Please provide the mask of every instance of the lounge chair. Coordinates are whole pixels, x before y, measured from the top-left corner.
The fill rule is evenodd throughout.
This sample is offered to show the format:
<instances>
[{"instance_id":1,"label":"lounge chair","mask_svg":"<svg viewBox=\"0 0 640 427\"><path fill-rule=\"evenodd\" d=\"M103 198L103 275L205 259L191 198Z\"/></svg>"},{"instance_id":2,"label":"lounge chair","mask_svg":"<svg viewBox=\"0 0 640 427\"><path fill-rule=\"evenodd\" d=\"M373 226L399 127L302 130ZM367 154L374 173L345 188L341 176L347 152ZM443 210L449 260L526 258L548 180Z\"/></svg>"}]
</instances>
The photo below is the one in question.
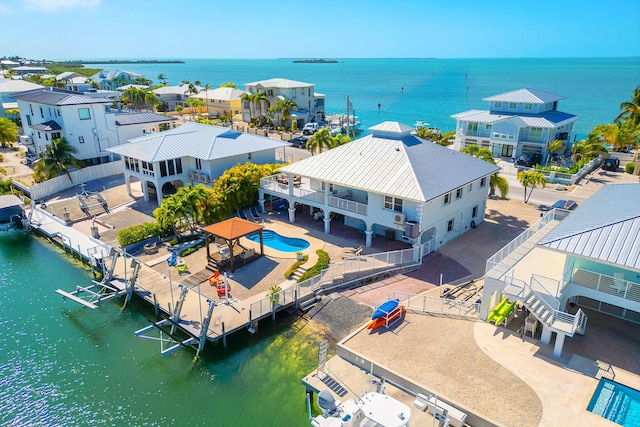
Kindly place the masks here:
<instances>
[{"instance_id":1,"label":"lounge chair","mask_svg":"<svg viewBox=\"0 0 640 427\"><path fill-rule=\"evenodd\" d=\"M256 207L255 206L251 206L253 207L250 207L250 212L253 217L254 220L258 220L260 219L260 215L257 211Z\"/></svg>"},{"instance_id":2,"label":"lounge chair","mask_svg":"<svg viewBox=\"0 0 640 427\"><path fill-rule=\"evenodd\" d=\"M179 274L187 274L189 271L187 266L185 262L181 260L176 264L176 268Z\"/></svg>"},{"instance_id":3,"label":"lounge chair","mask_svg":"<svg viewBox=\"0 0 640 427\"><path fill-rule=\"evenodd\" d=\"M363 246L359 246L358 248L347 247L342 249L342 259L347 258L359 256L362 252L363 250Z\"/></svg>"},{"instance_id":4,"label":"lounge chair","mask_svg":"<svg viewBox=\"0 0 640 427\"><path fill-rule=\"evenodd\" d=\"M611 288L617 291L617 293L624 292L626 289L626 283L624 279L624 273L621 273L617 272L619 273L614 273L614 280L613 278L614 284L609 286L611 287Z\"/></svg>"},{"instance_id":5,"label":"lounge chair","mask_svg":"<svg viewBox=\"0 0 640 427\"><path fill-rule=\"evenodd\" d=\"M176 252L174 251L172 251L170 256L167 258L167 262L169 266L176 266L178 256Z\"/></svg>"},{"instance_id":6,"label":"lounge chair","mask_svg":"<svg viewBox=\"0 0 640 427\"><path fill-rule=\"evenodd\" d=\"M239 217L245 220L247 220L247 217L244 211L244 209L241 209L237 211Z\"/></svg>"}]
</instances>

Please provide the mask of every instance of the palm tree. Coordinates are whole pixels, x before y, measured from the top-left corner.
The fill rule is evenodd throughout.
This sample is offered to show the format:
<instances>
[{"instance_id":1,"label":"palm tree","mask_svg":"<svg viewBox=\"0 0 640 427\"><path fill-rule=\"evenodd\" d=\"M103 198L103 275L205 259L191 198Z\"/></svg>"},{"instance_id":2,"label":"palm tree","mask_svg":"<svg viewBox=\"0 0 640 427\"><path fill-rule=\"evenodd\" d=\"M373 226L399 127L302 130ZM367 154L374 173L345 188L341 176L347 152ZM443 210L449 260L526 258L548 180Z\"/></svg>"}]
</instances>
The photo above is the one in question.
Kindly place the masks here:
<instances>
[{"instance_id":1,"label":"palm tree","mask_svg":"<svg viewBox=\"0 0 640 427\"><path fill-rule=\"evenodd\" d=\"M243 95L242 93L241 99L243 102L247 102L249 106L249 113L250 111L249 119L250 121L253 117L253 108L252 110L253 102L253 95L248 93L244 93Z\"/></svg>"},{"instance_id":2,"label":"palm tree","mask_svg":"<svg viewBox=\"0 0 640 427\"><path fill-rule=\"evenodd\" d=\"M335 148L341 145L351 142L351 138L349 136L340 134L339 132L337 135L331 137L331 143L329 147L330 149Z\"/></svg>"},{"instance_id":3,"label":"palm tree","mask_svg":"<svg viewBox=\"0 0 640 427\"><path fill-rule=\"evenodd\" d=\"M204 86L205 96L205 104L206 108L207 116L208 117L210 113L208 101L208 92L211 87L212 86L208 83Z\"/></svg>"},{"instance_id":4,"label":"palm tree","mask_svg":"<svg viewBox=\"0 0 640 427\"><path fill-rule=\"evenodd\" d=\"M11 146L17 140L18 132L18 128L16 124L12 121L6 118L0 118L0 144L2 147Z\"/></svg>"},{"instance_id":5,"label":"palm tree","mask_svg":"<svg viewBox=\"0 0 640 427\"><path fill-rule=\"evenodd\" d=\"M455 131L448 131L450 132L440 133L439 132L435 133L435 138L432 139L436 144L444 146L448 146L452 144L453 144L455 136Z\"/></svg>"},{"instance_id":6,"label":"palm tree","mask_svg":"<svg viewBox=\"0 0 640 427\"><path fill-rule=\"evenodd\" d=\"M572 160L575 162L584 159L591 159L596 157L607 152L607 150L604 145L604 139L601 139L590 134L586 139L573 144L572 153Z\"/></svg>"},{"instance_id":7,"label":"palm tree","mask_svg":"<svg viewBox=\"0 0 640 427\"><path fill-rule=\"evenodd\" d=\"M163 85L167 84L167 80L165 75L164 73L160 73L157 77L160 83Z\"/></svg>"},{"instance_id":8,"label":"palm tree","mask_svg":"<svg viewBox=\"0 0 640 427\"><path fill-rule=\"evenodd\" d=\"M460 150L460 152L496 165L495 160L489 148L477 146L475 143ZM494 173L490 178L490 192L493 196L497 187L500 193L501 199L505 199L507 197L509 190L509 185L507 180L503 177L499 176L499 173Z\"/></svg>"},{"instance_id":9,"label":"palm tree","mask_svg":"<svg viewBox=\"0 0 640 427\"><path fill-rule=\"evenodd\" d=\"M633 123L634 127L640 125L640 85L634 89L632 94L632 98L630 102L622 102L620 105L621 113L613 121L617 123L629 120Z\"/></svg>"},{"instance_id":10,"label":"palm tree","mask_svg":"<svg viewBox=\"0 0 640 427\"><path fill-rule=\"evenodd\" d=\"M524 189L524 203L528 203L534 188L538 185L541 184L544 189L546 186L546 178L544 174L536 170L532 169L528 169L528 170L518 173L518 178L519 182L523 185ZM530 189L527 195L528 188Z\"/></svg>"},{"instance_id":11,"label":"palm tree","mask_svg":"<svg viewBox=\"0 0 640 427\"><path fill-rule=\"evenodd\" d=\"M236 88L236 84L228 81L227 81L223 83L218 87L224 88L222 87L231 88Z\"/></svg>"},{"instance_id":12,"label":"palm tree","mask_svg":"<svg viewBox=\"0 0 640 427\"><path fill-rule=\"evenodd\" d=\"M557 140L549 141L547 144L547 159L546 163L548 166L551 156L552 153L556 153L564 150L564 142L563 140L555 139Z\"/></svg>"},{"instance_id":13,"label":"palm tree","mask_svg":"<svg viewBox=\"0 0 640 427\"><path fill-rule=\"evenodd\" d=\"M509 191L509 185L507 179L499 175L499 173L494 173L496 174L491 175L489 184L490 188L490 193L495 194L496 187L500 193L501 199L506 199L508 195Z\"/></svg>"},{"instance_id":14,"label":"palm tree","mask_svg":"<svg viewBox=\"0 0 640 427\"><path fill-rule=\"evenodd\" d=\"M474 144L468 146L461 149L460 152L471 156L488 162L494 164L496 164L495 160L489 148L479 146Z\"/></svg>"},{"instance_id":15,"label":"palm tree","mask_svg":"<svg viewBox=\"0 0 640 427\"><path fill-rule=\"evenodd\" d=\"M330 149L332 148L332 138L329 129L325 128L322 128L314 134L308 139L306 147L309 152L313 155L315 151L322 152L323 148Z\"/></svg>"},{"instance_id":16,"label":"palm tree","mask_svg":"<svg viewBox=\"0 0 640 427\"><path fill-rule=\"evenodd\" d=\"M263 106L265 102L266 102L268 106L268 99L265 93L261 91L253 95L253 99L257 107L259 107L260 115L264 115L263 110Z\"/></svg>"},{"instance_id":17,"label":"palm tree","mask_svg":"<svg viewBox=\"0 0 640 427\"><path fill-rule=\"evenodd\" d=\"M204 185L200 184L194 186L190 183L185 186L178 189L176 193L172 196L178 201L181 206L181 210L187 223L192 230L194 229L196 223L200 221L203 216L203 211L204 203L209 196L209 194Z\"/></svg>"},{"instance_id":18,"label":"palm tree","mask_svg":"<svg viewBox=\"0 0 640 427\"><path fill-rule=\"evenodd\" d=\"M282 112L282 122L281 124L283 127L290 117L291 110L296 110L300 107L296 102L288 98L277 102L275 106Z\"/></svg>"},{"instance_id":19,"label":"palm tree","mask_svg":"<svg viewBox=\"0 0 640 427\"><path fill-rule=\"evenodd\" d=\"M156 109L155 108L160 102L156 95L153 92L149 91L145 93L144 98L144 104L150 106L152 110L152 111Z\"/></svg>"},{"instance_id":20,"label":"palm tree","mask_svg":"<svg viewBox=\"0 0 640 427\"><path fill-rule=\"evenodd\" d=\"M59 138L53 140L51 144L47 146L45 150L41 152L39 158L36 162L36 170L43 173L49 178L65 174L72 180L69 169L71 167L82 168L83 162L72 155L77 154L77 149L71 145L65 138Z\"/></svg>"},{"instance_id":21,"label":"palm tree","mask_svg":"<svg viewBox=\"0 0 640 427\"><path fill-rule=\"evenodd\" d=\"M201 110L199 109L205 105L204 102L199 99L195 98L190 98L185 102L191 107L192 111L192 114L194 110L197 114L199 114Z\"/></svg>"}]
</instances>

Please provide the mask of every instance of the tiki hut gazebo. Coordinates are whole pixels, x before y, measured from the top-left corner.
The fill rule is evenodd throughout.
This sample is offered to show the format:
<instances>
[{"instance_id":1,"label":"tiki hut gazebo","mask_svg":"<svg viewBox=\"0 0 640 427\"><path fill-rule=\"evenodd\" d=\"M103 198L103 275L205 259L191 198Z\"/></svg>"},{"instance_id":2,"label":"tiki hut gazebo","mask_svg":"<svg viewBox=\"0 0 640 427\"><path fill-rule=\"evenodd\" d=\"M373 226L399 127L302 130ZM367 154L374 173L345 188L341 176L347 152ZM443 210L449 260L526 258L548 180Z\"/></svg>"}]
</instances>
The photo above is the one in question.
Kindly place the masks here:
<instances>
[{"instance_id":1,"label":"tiki hut gazebo","mask_svg":"<svg viewBox=\"0 0 640 427\"><path fill-rule=\"evenodd\" d=\"M211 260L217 263L217 261L211 256L209 244L210 242L210 234L225 241L229 249L230 259L230 267L231 271L235 271L234 262L235 255L234 250L234 246L239 246L239 239L247 235L258 232L260 237L260 256L264 255L263 246L263 237L262 232L264 228L263 226L250 221L236 217L207 226L202 229L205 233L205 243L207 255L207 261Z\"/></svg>"}]
</instances>

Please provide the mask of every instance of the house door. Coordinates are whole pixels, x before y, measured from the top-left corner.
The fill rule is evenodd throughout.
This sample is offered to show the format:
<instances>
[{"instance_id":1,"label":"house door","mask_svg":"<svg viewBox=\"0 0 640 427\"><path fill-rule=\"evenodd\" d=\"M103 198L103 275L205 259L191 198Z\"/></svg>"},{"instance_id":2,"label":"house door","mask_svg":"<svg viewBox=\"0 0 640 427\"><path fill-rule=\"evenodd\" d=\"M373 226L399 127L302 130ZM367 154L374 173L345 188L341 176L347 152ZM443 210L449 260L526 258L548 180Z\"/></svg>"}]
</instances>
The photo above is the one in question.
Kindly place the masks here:
<instances>
[{"instance_id":1,"label":"house door","mask_svg":"<svg viewBox=\"0 0 640 427\"><path fill-rule=\"evenodd\" d=\"M511 145L503 144L502 147L501 153L501 157L512 157L513 153L513 146Z\"/></svg>"}]
</instances>

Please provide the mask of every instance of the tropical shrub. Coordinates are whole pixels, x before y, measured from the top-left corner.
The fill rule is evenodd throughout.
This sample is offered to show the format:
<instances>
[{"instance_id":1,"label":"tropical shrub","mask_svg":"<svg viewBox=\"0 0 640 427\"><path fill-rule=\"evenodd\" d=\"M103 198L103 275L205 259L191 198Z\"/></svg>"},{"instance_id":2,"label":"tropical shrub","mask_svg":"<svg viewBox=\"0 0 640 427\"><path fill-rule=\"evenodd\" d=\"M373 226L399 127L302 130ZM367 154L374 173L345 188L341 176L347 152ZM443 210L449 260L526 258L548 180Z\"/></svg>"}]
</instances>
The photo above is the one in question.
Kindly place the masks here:
<instances>
[{"instance_id":1,"label":"tropical shrub","mask_svg":"<svg viewBox=\"0 0 640 427\"><path fill-rule=\"evenodd\" d=\"M9 179L5 180L1 180L0 178L0 194L11 194L11 180Z\"/></svg>"},{"instance_id":2,"label":"tropical shrub","mask_svg":"<svg viewBox=\"0 0 640 427\"><path fill-rule=\"evenodd\" d=\"M630 162L626 164L625 168L625 172L629 174L633 174L634 173L635 165L636 165L635 162Z\"/></svg>"},{"instance_id":3,"label":"tropical shrub","mask_svg":"<svg viewBox=\"0 0 640 427\"><path fill-rule=\"evenodd\" d=\"M196 251L205 246L205 242L202 242L198 244L187 248L179 252L178 255L181 257L185 257L190 254Z\"/></svg>"},{"instance_id":4,"label":"tropical shrub","mask_svg":"<svg viewBox=\"0 0 640 427\"><path fill-rule=\"evenodd\" d=\"M163 229L157 222L147 222L139 224L120 230L117 234L117 240L121 246L127 246L131 244L136 243L151 237L165 237L170 234L170 230Z\"/></svg>"},{"instance_id":5,"label":"tropical shrub","mask_svg":"<svg viewBox=\"0 0 640 427\"><path fill-rule=\"evenodd\" d=\"M299 283L316 276L320 274L322 270L327 268L329 264L330 260L329 255L326 251L320 249L315 252L318 256L318 260L315 265L305 272L297 281Z\"/></svg>"},{"instance_id":6,"label":"tropical shrub","mask_svg":"<svg viewBox=\"0 0 640 427\"><path fill-rule=\"evenodd\" d=\"M298 267L302 265L308 261L308 255L303 255L302 259L301 260L297 260L294 264L285 271L284 276L288 280L298 268Z\"/></svg>"}]
</instances>

